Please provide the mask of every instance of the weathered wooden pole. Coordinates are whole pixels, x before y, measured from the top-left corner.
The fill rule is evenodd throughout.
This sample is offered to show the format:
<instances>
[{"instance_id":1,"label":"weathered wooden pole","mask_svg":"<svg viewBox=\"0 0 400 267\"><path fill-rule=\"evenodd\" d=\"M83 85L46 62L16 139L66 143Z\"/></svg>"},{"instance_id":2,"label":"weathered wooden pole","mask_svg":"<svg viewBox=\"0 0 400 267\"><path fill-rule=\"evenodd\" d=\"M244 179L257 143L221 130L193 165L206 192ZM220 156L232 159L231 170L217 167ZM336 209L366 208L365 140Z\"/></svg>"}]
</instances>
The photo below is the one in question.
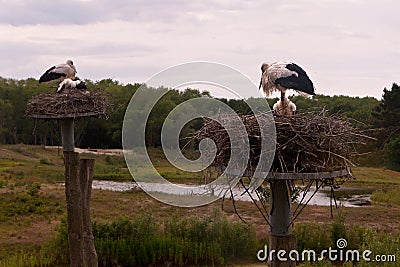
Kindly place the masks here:
<instances>
[{"instance_id":1,"label":"weathered wooden pole","mask_svg":"<svg viewBox=\"0 0 400 267\"><path fill-rule=\"evenodd\" d=\"M269 251L274 250L273 256L270 260L270 267L291 267L296 266L296 262L289 260L289 251L296 249L296 236L290 234L291 214L291 203L290 190L286 180L273 179L270 183L271 194L270 201L270 234ZM276 257L279 250L285 250L286 252L283 257L287 259L287 261L281 261Z\"/></svg>"},{"instance_id":2,"label":"weathered wooden pole","mask_svg":"<svg viewBox=\"0 0 400 267\"><path fill-rule=\"evenodd\" d=\"M76 267L85 266L83 257L84 253L83 240L82 199L79 177L79 158L76 152L70 151L64 151L65 173L65 189L67 208L67 216L68 238L70 261L70 267Z\"/></svg>"},{"instance_id":3,"label":"weathered wooden pole","mask_svg":"<svg viewBox=\"0 0 400 267\"><path fill-rule=\"evenodd\" d=\"M97 254L94 245L90 215L90 207L91 189L93 177L94 159L79 159L78 153L74 152L74 123L73 119L64 119L60 121L62 138L62 142L65 166L65 188L67 207L68 243L69 243L70 263L70 267L97 267L98 263Z\"/></svg>"},{"instance_id":4,"label":"weathered wooden pole","mask_svg":"<svg viewBox=\"0 0 400 267\"><path fill-rule=\"evenodd\" d=\"M94 165L94 159L80 159L80 181L82 196L82 205L83 227L83 237L84 259L87 267L98 267L98 259L96 250L94 244L94 237L92 231L92 227L90 215L90 207L91 191L93 179Z\"/></svg>"}]
</instances>

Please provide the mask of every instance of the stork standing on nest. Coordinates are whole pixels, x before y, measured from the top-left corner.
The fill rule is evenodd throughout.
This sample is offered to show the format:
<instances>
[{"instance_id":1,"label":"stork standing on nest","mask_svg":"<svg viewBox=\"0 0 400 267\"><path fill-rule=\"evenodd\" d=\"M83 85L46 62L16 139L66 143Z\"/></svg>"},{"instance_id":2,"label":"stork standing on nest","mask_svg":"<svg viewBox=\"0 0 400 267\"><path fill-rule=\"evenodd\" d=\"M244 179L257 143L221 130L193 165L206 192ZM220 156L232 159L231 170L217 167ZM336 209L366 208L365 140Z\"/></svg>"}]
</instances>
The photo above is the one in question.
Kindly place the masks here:
<instances>
[{"instance_id":1,"label":"stork standing on nest","mask_svg":"<svg viewBox=\"0 0 400 267\"><path fill-rule=\"evenodd\" d=\"M278 62L270 64L263 63L261 67L262 74L259 89L262 87L267 96L271 95L275 91L280 91L281 95L280 99L273 107L274 112L279 115L293 115L296 110L296 105L286 98L286 90L292 89L304 97L311 95L315 95L315 89L312 82L306 73L301 67L294 63L282 62Z\"/></svg>"},{"instance_id":2,"label":"stork standing on nest","mask_svg":"<svg viewBox=\"0 0 400 267\"><path fill-rule=\"evenodd\" d=\"M59 80L63 81L64 79L73 78L75 77L77 72L72 60L68 59L65 64L61 64L54 66L50 68L40 77L39 82L39 83L46 82L54 80Z\"/></svg>"}]
</instances>

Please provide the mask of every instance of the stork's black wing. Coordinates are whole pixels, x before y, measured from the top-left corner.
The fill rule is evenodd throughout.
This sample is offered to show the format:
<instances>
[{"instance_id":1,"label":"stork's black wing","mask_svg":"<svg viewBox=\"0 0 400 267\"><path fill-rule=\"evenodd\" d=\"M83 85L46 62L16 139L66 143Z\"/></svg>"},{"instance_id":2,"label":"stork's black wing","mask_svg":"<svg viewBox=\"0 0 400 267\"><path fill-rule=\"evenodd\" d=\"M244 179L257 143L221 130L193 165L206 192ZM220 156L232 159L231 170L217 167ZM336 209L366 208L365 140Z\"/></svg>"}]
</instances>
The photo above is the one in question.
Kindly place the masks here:
<instances>
[{"instance_id":1,"label":"stork's black wing","mask_svg":"<svg viewBox=\"0 0 400 267\"><path fill-rule=\"evenodd\" d=\"M312 82L304 70L299 66L293 63L292 63L285 65L288 70L296 72L299 76L293 75L286 77L282 77L275 80L275 83L280 85L285 88L292 89L311 95L315 95L315 90Z\"/></svg>"},{"instance_id":2,"label":"stork's black wing","mask_svg":"<svg viewBox=\"0 0 400 267\"><path fill-rule=\"evenodd\" d=\"M40 77L39 82L40 83L49 81L58 79L62 77L64 77L67 75L64 73L59 73L52 71L57 67L55 66L54 66L49 69Z\"/></svg>"}]
</instances>

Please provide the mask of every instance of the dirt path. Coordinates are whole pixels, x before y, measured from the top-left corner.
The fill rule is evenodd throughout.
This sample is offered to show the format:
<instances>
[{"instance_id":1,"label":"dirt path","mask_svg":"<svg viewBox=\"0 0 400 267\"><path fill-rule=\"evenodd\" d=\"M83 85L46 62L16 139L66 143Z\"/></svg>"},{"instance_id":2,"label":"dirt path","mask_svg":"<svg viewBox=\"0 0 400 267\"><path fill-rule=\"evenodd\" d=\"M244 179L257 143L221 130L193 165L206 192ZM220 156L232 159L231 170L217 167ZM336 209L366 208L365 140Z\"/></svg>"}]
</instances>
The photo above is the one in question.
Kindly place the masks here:
<instances>
[{"instance_id":1,"label":"dirt path","mask_svg":"<svg viewBox=\"0 0 400 267\"><path fill-rule=\"evenodd\" d=\"M101 155L121 156L123 156L123 149L91 149L75 148L75 152L80 153L90 154ZM44 148L49 149L61 149L61 147L55 146L47 146Z\"/></svg>"}]
</instances>

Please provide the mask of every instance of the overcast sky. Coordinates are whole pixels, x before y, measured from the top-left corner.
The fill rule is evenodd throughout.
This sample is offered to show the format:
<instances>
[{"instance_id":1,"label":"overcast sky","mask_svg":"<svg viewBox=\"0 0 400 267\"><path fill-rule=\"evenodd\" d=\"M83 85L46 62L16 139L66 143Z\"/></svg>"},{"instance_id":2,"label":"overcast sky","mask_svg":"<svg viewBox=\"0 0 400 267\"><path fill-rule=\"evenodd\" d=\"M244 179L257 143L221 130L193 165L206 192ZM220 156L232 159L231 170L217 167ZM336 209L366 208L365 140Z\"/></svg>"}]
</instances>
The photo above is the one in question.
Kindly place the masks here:
<instances>
[{"instance_id":1,"label":"overcast sky","mask_svg":"<svg viewBox=\"0 0 400 267\"><path fill-rule=\"evenodd\" d=\"M88 0L50 1L44 0L0 0L0 76L10 78L39 77L47 68L71 58L77 67L79 77L95 80L110 78L126 83L143 82L156 73L170 66L191 61L212 61L228 65L242 72L258 86L261 62L294 61L305 69L313 81L318 93L333 95L370 96L380 98L384 87L390 88L393 82L400 83L400 2L396 0L303 0L289 1L235 0L173 0L169 1L133 0L94 1Z\"/></svg>"}]
</instances>

